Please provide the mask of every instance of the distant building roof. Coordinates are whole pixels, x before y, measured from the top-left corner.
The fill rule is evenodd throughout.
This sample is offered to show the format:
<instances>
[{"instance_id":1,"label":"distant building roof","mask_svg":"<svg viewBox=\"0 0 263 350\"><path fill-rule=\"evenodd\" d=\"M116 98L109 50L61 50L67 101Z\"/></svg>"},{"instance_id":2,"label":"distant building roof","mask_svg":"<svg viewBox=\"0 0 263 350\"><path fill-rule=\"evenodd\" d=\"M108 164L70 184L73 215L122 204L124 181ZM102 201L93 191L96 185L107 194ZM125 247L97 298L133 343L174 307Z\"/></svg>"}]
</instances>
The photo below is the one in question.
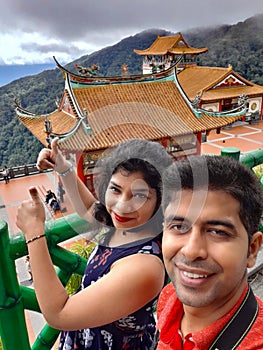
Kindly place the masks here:
<instances>
[{"instance_id":1,"label":"distant building roof","mask_svg":"<svg viewBox=\"0 0 263 350\"><path fill-rule=\"evenodd\" d=\"M139 55L158 55L173 54L177 55L188 54L200 54L208 51L208 48L194 48L189 45L183 37L181 33L179 33L175 36L163 36L165 37L158 36L157 38L148 49L140 50L134 49L134 52Z\"/></svg>"},{"instance_id":2,"label":"distant building roof","mask_svg":"<svg viewBox=\"0 0 263 350\"><path fill-rule=\"evenodd\" d=\"M206 102L216 101L216 100L232 98L237 98L245 93L248 97L259 96L263 95L263 86L255 84L247 80L234 71L231 65L227 68L192 66L187 66L179 72L178 79L183 89L190 100L194 99L196 95L200 95L201 101Z\"/></svg>"}]
</instances>

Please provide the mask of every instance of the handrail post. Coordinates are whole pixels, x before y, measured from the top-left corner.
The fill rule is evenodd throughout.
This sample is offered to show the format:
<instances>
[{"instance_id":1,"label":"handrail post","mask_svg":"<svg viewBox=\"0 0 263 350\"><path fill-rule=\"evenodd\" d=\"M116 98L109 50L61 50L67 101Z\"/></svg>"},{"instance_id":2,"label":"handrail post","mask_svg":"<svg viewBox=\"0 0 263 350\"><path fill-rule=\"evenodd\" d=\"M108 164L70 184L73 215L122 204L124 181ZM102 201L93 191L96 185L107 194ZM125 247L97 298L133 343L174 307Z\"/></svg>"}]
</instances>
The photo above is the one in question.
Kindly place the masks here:
<instances>
[{"instance_id":1,"label":"handrail post","mask_svg":"<svg viewBox=\"0 0 263 350\"><path fill-rule=\"evenodd\" d=\"M30 345L26 325L23 302L17 278L15 264L10 256L8 227L6 222L0 220L0 298L0 334L4 350L15 350L17 349L30 350Z\"/></svg>"},{"instance_id":2,"label":"handrail post","mask_svg":"<svg viewBox=\"0 0 263 350\"><path fill-rule=\"evenodd\" d=\"M16 259L20 258L28 254L25 238L22 232L13 235L9 238L7 223L0 220L0 335L4 350L47 350L52 348L60 332L46 324L37 337L30 348L30 345L24 311L26 309L40 312L34 289L19 285L17 276L15 263ZM86 264L86 260L78 255L63 248L57 245L60 243L79 234L85 234L90 231L91 225L85 220L81 219L78 215L73 214L56 220L54 225L46 224L45 231L50 253L53 263L57 268L57 274L62 283L65 285L73 273L83 274Z\"/></svg>"}]
</instances>

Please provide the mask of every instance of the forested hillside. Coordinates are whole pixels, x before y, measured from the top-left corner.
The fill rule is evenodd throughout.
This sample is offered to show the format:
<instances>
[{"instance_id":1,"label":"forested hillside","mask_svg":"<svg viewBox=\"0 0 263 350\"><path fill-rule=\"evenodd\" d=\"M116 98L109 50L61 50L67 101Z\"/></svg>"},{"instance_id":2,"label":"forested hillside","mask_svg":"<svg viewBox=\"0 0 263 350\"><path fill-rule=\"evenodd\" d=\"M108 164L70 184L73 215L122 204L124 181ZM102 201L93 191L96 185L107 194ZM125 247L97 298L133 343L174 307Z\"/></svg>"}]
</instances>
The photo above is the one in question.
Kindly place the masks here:
<instances>
[{"instance_id":1,"label":"forested hillside","mask_svg":"<svg viewBox=\"0 0 263 350\"><path fill-rule=\"evenodd\" d=\"M192 46L197 47L208 47L209 51L205 54L198 56L200 57L199 64L209 66L227 67L229 63L232 65L234 70L252 82L263 85L263 14L256 16L248 19L235 25L226 25L207 30L195 30L195 32L187 33L184 35Z\"/></svg>"},{"instance_id":2,"label":"forested hillside","mask_svg":"<svg viewBox=\"0 0 263 350\"><path fill-rule=\"evenodd\" d=\"M19 97L22 107L39 114L52 112L56 108L55 103L56 98L61 96L64 86L62 74L58 69L45 71L35 76L22 78L0 88L0 165L15 166L35 162L38 152L42 146L18 120L15 115L14 108L14 99ZM228 25L207 29L196 29L190 32L182 33L192 47L209 47L208 53L201 55L199 59L199 65L227 67L230 63L235 70L244 77L256 83L263 85L263 14L234 25ZM168 35L177 34L162 30L152 29L127 38L114 45L82 57L66 66L72 71L75 71L74 63L88 67L94 64L100 65L100 75L105 76L120 75L122 63L126 63L129 67L130 74L141 73L142 57L134 54L133 49L143 49L148 47L155 39L157 35Z\"/></svg>"}]
</instances>

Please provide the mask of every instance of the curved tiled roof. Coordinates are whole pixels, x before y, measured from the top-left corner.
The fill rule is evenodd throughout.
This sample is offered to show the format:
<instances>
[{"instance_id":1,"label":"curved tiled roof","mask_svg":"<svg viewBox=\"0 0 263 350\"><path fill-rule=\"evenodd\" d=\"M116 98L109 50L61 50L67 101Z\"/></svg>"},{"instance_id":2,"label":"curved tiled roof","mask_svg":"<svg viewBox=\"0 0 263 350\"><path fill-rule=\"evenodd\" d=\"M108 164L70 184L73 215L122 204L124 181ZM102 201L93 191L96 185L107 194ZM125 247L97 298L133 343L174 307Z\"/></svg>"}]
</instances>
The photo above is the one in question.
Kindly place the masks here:
<instances>
[{"instance_id":1,"label":"curved tiled roof","mask_svg":"<svg viewBox=\"0 0 263 350\"><path fill-rule=\"evenodd\" d=\"M191 101L193 100L197 94L201 94L201 100L206 102L220 99L225 98L234 98L238 97L243 94L250 96L263 95L263 87L255 84L247 80L239 75L238 73L234 72L231 66L227 68L210 67L194 66L189 66L184 69L178 74L178 79L185 92ZM233 75L245 85L233 86L227 88L223 87L222 88L218 87L214 90L213 88L222 81L230 74Z\"/></svg>"},{"instance_id":2,"label":"curved tiled roof","mask_svg":"<svg viewBox=\"0 0 263 350\"><path fill-rule=\"evenodd\" d=\"M135 48L134 52L139 55L163 55L171 53L172 54L180 54L184 53L189 54L199 54L208 51L208 49L206 48L194 48L189 45L188 44L183 38L181 33L177 34L179 35L173 36L167 36L163 37L159 36L157 38L152 44L149 48L142 50L136 50Z\"/></svg>"},{"instance_id":3,"label":"curved tiled roof","mask_svg":"<svg viewBox=\"0 0 263 350\"><path fill-rule=\"evenodd\" d=\"M252 86L244 86L232 87L227 89L225 88L221 88L213 89L206 91L203 92L201 99L202 100L206 102L218 100L223 99L237 98L244 94L249 97L252 97L263 96L263 86L254 85Z\"/></svg>"},{"instance_id":4,"label":"curved tiled roof","mask_svg":"<svg viewBox=\"0 0 263 350\"><path fill-rule=\"evenodd\" d=\"M31 116L22 114L17 111L18 118L32 133L43 145L47 144L46 140L46 136L45 132L44 127L46 116L42 116L34 115ZM76 125L77 119L67 114L62 111L56 111L47 116L51 123L53 131L59 134L67 133Z\"/></svg>"},{"instance_id":5,"label":"curved tiled roof","mask_svg":"<svg viewBox=\"0 0 263 350\"><path fill-rule=\"evenodd\" d=\"M75 119L60 110L49 115L54 133L70 134L66 137L61 138L60 145L62 149L75 150L96 150L111 147L129 138L144 138L152 140L159 140L168 136L174 137L214 129L225 126L235 121L238 117L216 117L202 113L201 118L197 118L193 111L186 102L173 81L160 81L160 82L91 86L72 88L72 92L80 110L87 109L88 124L91 129L90 135L86 132L84 120L80 122L79 118ZM44 125L45 116L41 117L32 117L19 116L20 119L42 143L46 144L45 140ZM77 127L74 133L69 133L75 125Z\"/></svg>"}]
</instances>

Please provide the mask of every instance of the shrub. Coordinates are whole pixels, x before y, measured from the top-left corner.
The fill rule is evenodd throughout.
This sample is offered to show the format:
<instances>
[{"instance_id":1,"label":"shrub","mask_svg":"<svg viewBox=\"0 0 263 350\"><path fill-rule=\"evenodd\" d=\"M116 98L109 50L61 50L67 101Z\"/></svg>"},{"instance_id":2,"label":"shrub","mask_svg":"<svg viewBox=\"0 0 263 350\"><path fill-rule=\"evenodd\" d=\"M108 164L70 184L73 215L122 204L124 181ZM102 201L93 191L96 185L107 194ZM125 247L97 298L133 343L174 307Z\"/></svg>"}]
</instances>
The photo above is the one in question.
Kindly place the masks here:
<instances>
[{"instance_id":1,"label":"shrub","mask_svg":"<svg viewBox=\"0 0 263 350\"><path fill-rule=\"evenodd\" d=\"M95 245L96 244L92 243L84 241L83 243L76 242L71 245L70 250L71 251L86 259L88 259L89 256ZM76 292L79 287L81 283L82 278L83 277L78 274L72 274L66 286L67 293L70 295Z\"/></svg>"}]
</instances>

